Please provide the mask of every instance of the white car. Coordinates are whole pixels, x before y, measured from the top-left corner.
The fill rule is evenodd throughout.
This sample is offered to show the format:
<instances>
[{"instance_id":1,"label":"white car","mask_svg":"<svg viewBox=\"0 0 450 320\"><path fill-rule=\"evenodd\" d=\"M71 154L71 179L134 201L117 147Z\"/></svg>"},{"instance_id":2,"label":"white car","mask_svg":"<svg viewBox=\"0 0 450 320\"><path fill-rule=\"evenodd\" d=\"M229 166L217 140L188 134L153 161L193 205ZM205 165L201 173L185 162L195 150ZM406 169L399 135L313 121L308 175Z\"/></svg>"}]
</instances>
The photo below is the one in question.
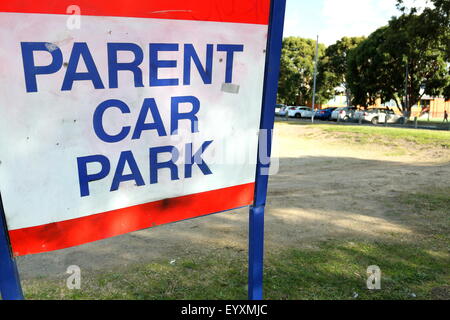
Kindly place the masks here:
<instances>
[{"instance_id":1,"label":"white car","mask_svg":"<svg viewBox=\"0 0 450 320\"><path fill-rule=\"evenodd\" d=\"M288 111L288 115L289 117L302 118L312 118L314 114L314 113L311 108L303 106L298 106L296 107L289 107Z\"/></svg>"},{"instance_id":2,"label":"white car","mask_svg":"<svg viewBox=\"0 0 450 320\"><path fill-rule=\"evenodd\" d=\"M337 121L339 118L339 120L348 121L352 118L356 110L356 107L342 107L335 109L332 113L330 119L333 120Z\"/></svg>"},{"instance_id":3,"label":"white car","mask_svg":"<svg viewBox=\"0 0 450 320\"><path fill-rule=\"evenodd\" d=\"M287 115L288 111L288 107L284 105L276 105L275 108L275 114L276 116L280 116L285 117Z\"/></svg>"},{"instance_id":4,"label":"white car","mask_svg":"<svg viewBox=\"0 0 450 320\"><path fill-rule=\"evenodd\" d=\"M355 121L361 121L370 122L375 125L379 123L396 123L405 124L407 119L403 116L397 114L393 111L389 109L373 108L373 109L357 111L355 114Z\"/></svg>"}]
</instances>

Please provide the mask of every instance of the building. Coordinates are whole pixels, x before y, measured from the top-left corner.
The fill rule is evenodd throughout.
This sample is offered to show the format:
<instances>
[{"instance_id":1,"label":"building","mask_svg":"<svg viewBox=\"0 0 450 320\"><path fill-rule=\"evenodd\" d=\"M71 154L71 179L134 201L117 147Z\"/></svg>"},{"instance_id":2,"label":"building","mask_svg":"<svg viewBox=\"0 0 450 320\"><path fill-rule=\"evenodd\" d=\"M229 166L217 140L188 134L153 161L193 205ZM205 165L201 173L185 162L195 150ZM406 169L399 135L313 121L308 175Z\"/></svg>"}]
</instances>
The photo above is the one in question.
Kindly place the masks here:
<instances>
[{"instance_id":1,"label":"building","mask_svg":"<svg viewBox=\"0 0 450 320\"><path fill-rule=\"evenodd\" d=\"M427 96L424 96L418 105L413 107L412 114L413 117L417 116L420 117L426 117L432 119L443 119L445 110L450 114L450 100L446 102L444 98L439 98Z\"/></svg>"}]
</instances>

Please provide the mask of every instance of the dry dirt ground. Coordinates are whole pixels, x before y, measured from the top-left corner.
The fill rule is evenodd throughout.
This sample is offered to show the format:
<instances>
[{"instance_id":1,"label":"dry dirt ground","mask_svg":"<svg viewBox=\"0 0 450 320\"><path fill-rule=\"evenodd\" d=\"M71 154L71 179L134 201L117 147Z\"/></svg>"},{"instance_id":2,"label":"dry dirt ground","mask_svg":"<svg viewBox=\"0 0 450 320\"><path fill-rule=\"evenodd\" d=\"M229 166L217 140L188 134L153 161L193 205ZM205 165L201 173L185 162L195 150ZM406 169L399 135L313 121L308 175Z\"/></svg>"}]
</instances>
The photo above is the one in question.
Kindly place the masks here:
<instances>
[{"instance_id":1,"label":"dry dirt ground","mask_svg":"<svg viewBox=\"0 0 450 320\"><path fill-rule=\"evenodd\" d=\"M431 188L447 186L450 179L450 150L424 148L411 145L404 145L401 152L386 145L349 143L333 134L327 133L315 128L283 123L277 123L275 135L275 148L279 158L279 173L270 177L266 221L266 250L271 251L283 247L309 247L321 240L344 239L386 239L394 237L409 241L419 235L415 226L409 223L408 211L401 215L393 214L393 208L400 205L397 196L405 192L425 191ZM153 228L81 246L53 252L17 258L23 280L43 276L62 276L70 265L79 265L83 272L94 272L120 268L131 264L161 260L171 261L190 255L204 254L225 248L232 248L236 250L247 250L248 208Z\"/></svg>"}]
</instances>

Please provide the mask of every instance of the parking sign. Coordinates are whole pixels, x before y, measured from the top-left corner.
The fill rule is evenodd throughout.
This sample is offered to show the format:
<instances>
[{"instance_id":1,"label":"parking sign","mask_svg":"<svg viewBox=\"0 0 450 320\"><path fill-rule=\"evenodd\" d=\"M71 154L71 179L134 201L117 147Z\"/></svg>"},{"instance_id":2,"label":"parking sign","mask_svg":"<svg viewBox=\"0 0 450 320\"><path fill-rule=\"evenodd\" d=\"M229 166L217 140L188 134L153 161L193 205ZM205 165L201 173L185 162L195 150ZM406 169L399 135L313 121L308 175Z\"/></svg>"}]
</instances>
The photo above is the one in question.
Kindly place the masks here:
<instances>
[{"instance_id":1,"label":"parking sign","mask_svg":"<svg viewBox=\"0 0 450 320\"><path fill-rule=\"evenodd\" d=\"M269 0L223 1L218 0L118 1L48 1L41 3L31 1L10 1L0 4L0 169L0 188L6 225L13 256L32 254L61 249L150 227L250 205L255 202L259 133L263 119L261 115L267 77L269 23L273 6Z\"/></svg>"}]
</instances>

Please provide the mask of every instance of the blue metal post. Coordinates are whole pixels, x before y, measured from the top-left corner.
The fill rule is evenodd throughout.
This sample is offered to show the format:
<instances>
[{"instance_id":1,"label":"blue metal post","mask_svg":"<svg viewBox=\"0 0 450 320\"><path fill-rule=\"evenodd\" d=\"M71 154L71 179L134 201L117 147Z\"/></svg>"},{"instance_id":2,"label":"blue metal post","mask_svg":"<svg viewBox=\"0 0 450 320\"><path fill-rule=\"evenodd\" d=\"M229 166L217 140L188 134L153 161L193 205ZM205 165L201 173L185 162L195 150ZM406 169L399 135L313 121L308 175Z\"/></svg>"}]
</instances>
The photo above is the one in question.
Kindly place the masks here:
<instances>
[{"instance_id":1,"label":"blue metal post","mask_svg":"<svg viewBox=\"0 0 450 320\"><path fill-rule=\"evenodd\" d=\"M280 66L282 40L286 0L272 0L269 25L266 65L265 70L263 101L260 128L260 141L258 153L258 159L255 184L255 191L254 204L250 207L249 228L249 253L248 284L248 298L251 300L263 300L263 266L264 244L264 211L266 202L268 182L268 171L270 164L266 159L270 157L271 153L272 139L272 132L274 124L274 114L276 102L278 86L278 81Z\"/></svg>"},{"instance_id":2,"label":"blue metal post","mask_svg":"<svg viewBox=\"0 0 450 320\"><path fill-rule=\"evenodd\" d=\"M0 291L2 299L7 300L20 300L24 299L21 286L20 281L19 275L16 263L11 251L5 216L2 201L0 195Z\"/></svg>"}]
</instances>

